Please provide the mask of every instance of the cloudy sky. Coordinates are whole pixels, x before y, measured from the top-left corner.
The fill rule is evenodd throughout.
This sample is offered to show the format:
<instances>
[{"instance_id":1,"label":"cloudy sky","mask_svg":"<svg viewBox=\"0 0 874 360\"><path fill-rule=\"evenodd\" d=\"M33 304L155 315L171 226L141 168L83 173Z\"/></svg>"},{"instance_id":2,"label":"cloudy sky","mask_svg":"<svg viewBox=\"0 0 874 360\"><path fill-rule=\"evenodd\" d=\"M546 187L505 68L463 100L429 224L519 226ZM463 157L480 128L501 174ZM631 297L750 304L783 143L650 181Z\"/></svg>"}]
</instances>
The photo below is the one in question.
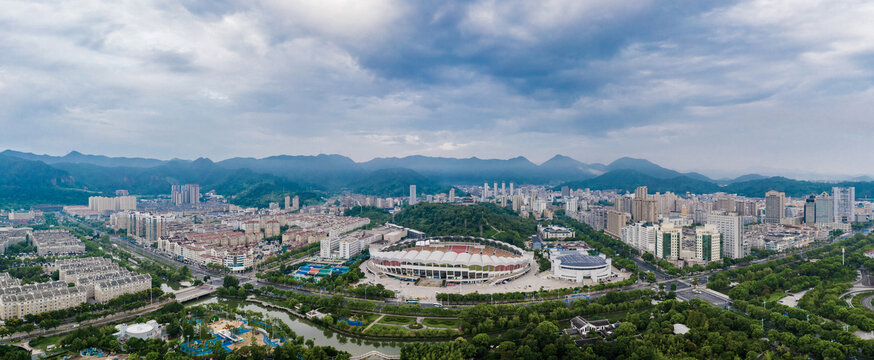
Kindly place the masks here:
<instances>
[{"instance_id":1,"label":"cloudy sky","mask_svg":"<svg viewBox=\"0 0 874 360\"><path fill-rule=\"evenodd\" d=\"M421 154L437 156L507 158L521 155L540 163L558 152L586 162L608 162L620 156L642 157L679 170L698 170L714 175L782 169L847 174L874 174L874 3L863 1L650 1L646 0L440 1L347 0L291 1L228 0L0 1L0 148L61 155L73 150L110 155L179 158L339 153L360 161L376 157Z\"/></svg>"}]
</instances>

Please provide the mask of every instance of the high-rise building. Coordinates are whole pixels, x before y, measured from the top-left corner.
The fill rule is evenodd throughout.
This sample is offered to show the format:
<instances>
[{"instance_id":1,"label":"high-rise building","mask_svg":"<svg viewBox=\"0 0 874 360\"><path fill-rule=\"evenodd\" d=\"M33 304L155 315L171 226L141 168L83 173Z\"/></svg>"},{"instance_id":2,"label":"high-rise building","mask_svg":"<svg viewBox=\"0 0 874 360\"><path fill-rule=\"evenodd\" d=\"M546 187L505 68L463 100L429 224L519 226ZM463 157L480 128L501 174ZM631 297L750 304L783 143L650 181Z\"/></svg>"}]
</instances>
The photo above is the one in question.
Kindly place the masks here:
<instances>
[{"instance_id":1,"label":"high-rise building","mask_svg":"<svg viewBox=\"0 0 874 360\"><path fill-rule=\"evenodd\" d=\"M489 186L487 182L485 182L483 186L483 189L481 197L481 201L484 202L485 202L489 195L488 193L489 191Z\"/></svg>"},{"instance_id":2,"label":"high-rise building","mask_svg":"<svg viewBox=\"0 0 874 360\"><path fill-rule=\"evenodd\" d=\"M636 189L634 198L632 202L632 206L631 210L632 216L632 221L637 222L656 222L657 218L656 201L649 198L647 186L641 186Z\"/></svg>"},{"instance_id":3,"label":"high-rise building","mask_svg":"<svg viewBox=\"0 0 874 360\"><path fill-rule=\"evenodd\" d=\"M743 221L741 217L735 214L725 213L712 213L707 216L707 224L711 224L716 226L718 232L722 234L722 253L724 257L736 259L746 256L747 248L744 242L743 225Z\"/></svg>"},{"instance_id":4,"label":"high-rise building","mask_svg":"<svg viewBox=\"0 0 874 360\"><path fill-rule=\"evenodd\" d=\"M569 197L570 195L570 191L569 186L565 186L567 185L561 187L561 195L563 199Z\"/></svg>"},{"instance_id":5,"label":"high-rise building","mask_svg":"<svg viewBox=\"0 0 874 360\"><path fill-rule=\"evenodd\" d=\"M679 258L679 246L682 235L682 229L674 226L671 222L666 222L661 225L657 233L656 242L656 258L665 259L675 260Z\"/></svg>"},{"instance_id":6,"label":"high-rise building","mask_svg":"<svg viewBox=\"0 0 874 360\"><path fill-rule=\"evenodd\" d=\"M735 200L733 196L720 196L715 202L714 206L714 210L726 212L736 212Z\"/></svg>"},{"instance_id":7,"label":"high-rise building","mask_svg":"<svg viewBox=\"0 0 874 360\"><path fill-rule=\"evenodd\" d=\"M607 214L607 227L605 232L610 235L616 238L621 238L621 228L625 226L627 219L625 213L613 210L609 210Z\"/></svg>"},{"instance_id":8,"label":"high-rise building","mask_svg":"<svg viewBox=\"0 0 874 360\"><path fill-rule=\"evenodd\" d=\"M658 231L660 227L656 224L635 223L621 228L621 241L622 241L630 246L643 252L656 253L656 240Z\"/></svg>"},{"instance_id":9,"label":"high-rise building","mask_svg":"<svg viewBox=\"0 0 874 360\"><path fill-rule=\"evenodd\" d=\"M292 211L300 209L299 198L297 195L293 197L292 202Z\"/></svg>"},{"instance_id":10,"label":"high-rise building","mask_svg":"<svg viewBox=\"0 0 874 360\"><path fill-rule=\"evenodd\" d=\"M834 199L825 192L815 198L815 223L823 224L826 223L831 223L835 221L834 214Z\"/></svg>"},{"instance_id":11,"label":"high-rise building","mask_svg":"<svg viewBox=\"0 0 874 360\"><path fill-rule=\"evenodd\" d=\"M163 215L135 212L128 213L127 226L127 235L136 238L141 243L150 244L156 242L163 236L168 236L167 219Z\"/></svg>"},{"instance_id":12,"label":"high-rise building","mask_svg":"<svg viewBox=\"0 0 874 360\"><path fill-rule=\"evenodd\" d=\"M200 194L200 188L198 184L187 184L183 185L171 185L171 198L173 202L177 205L190 204L195 204L199 203L201 195Z\"/></svg>"},{"instance_id":13,"label":"high-rise building","mask_svg":"<svg viewBox=\"0 0 874 360\"><path fill-rule=\"evenodd\" d=\"M722 257L722 235L715 224L708 224L707 225L695 228L696 238L696 259L704 261L720 261Z\"/></svg>"},{"instance_id":14,"label":"high-rise building","mask_svg":"<svg viewBox=\"0 0 874 360\"><path fill-rule=\"evenodd\" d=\"M450 188L449 192L448 201L450 203L454 203L455 201L455 188Z\"/></svg>"},{"instance_id":15,"label":"high-rise building","mask_svg":"<svg viewBox=\"0 0 874 360\"><path fill-rule=\"evenodd\" d=\"M284 210L290 210L291 204L291 200L290 196L286 195L284 198ZM369 201L369 198L368 199Z\"/></svg>"},{"instance_id":16,"label":"high-rise building","mask_svg":"<svg viewBox=\"0 0 874 360\"><path fill-rule=\"evenodd\" d=\"M507 184L505 182L501 182L501 195L503 196L507 196L505 185Z\"/></svg>"},{"instance_id":17,"label":"high-rise building","mask_svg":"<svg viewBox=\"0 0 874 360\"><path fill-rule=\"evenodd\" d=\"M496 200L498 197L498 187L497 182L494 182L493 185L493 191L492 195Z\"/></svg>"},{"instance_id":18,"label":"high-rise building","mask_svg":"<svg viewBox=\"0 0 874 360\"><path fill-rule=\"evenodd\" d=\"M816 195L810 195L805 201L803 211L803 222L807 224L814 224L816 221Z\"/></svg>"},{"instance_id":19,"label":"high-rise building","mask_svg":"<svg viewBox=\"0 0 874 360\"><path fill-rule=\"evenodd\" d=\"M510 182L510 187L509 185L510 193L509 195L511 196L515 195L514 190L514 183L512 182Z\"/></svg>"},{"instance_id":20,"label":"high-rise building","mask_svg":"<svg viewBox=\"0 0 874 360\"><path fill-rule=\"evenodd\" d=\"M772 190L765 193L765 201L766 205L765 210L765 216L764 223L781 224L784 217L785 201L785 194L783 193Z\"/></svg>"},{"instance_id":21,"label":"high-rise building","mask_svg":"<svg viewBox=\"0 0 874 360\"><path fill-rule=\"evenodd\" d=\"M839 223L851 223L855 221L855 215L854 211L855 203L855 187L833 187L834 215L834 222Z\"/></svg>"},{"instance_id":22,"label":"high-rise building","mask_svg":"<svg viewBox=\"0 0 874 360\"><path fill-rule=\"evenodd\" d=\"M565 203L566 207L565 209L568 214L573 214L578 212L579 207L579 203L577 198L573 197L572 198L568 198Z\"/></svg>"},{"instance_id":23,"label":"high-rise building","mask_svg":"<svg viewBox=\"0 0 874 360\"><path fill-rule=\"evenodd\" d=\"M417 202L416 185L410 185L409 204L411 205L415 205Z\"/></svg>"}]
</instances>

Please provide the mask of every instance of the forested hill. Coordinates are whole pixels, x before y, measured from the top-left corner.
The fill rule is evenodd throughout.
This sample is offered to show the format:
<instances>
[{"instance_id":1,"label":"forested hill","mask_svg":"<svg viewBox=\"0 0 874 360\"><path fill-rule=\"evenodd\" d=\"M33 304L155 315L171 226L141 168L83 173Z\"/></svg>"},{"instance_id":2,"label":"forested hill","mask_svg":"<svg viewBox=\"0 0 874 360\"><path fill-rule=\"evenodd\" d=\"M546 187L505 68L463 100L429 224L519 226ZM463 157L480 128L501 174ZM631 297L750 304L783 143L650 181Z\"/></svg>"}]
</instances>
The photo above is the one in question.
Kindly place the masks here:
<instances>
[{"instance_id":1,"label":"forested hill","mask_svg":"<svg viewBox=\"0 0 874 360\"><path fill-rule=\"evenodd\" d=\"M525 240L536 232L536 222L530 218L522 218L511 210L491 204L480 204L469 206L434 203L422 203L407 208L395 215L394 222L399 225L422 231L428 236L456 235L471 236L480 236L498 240L522 247Z\"/></svg>"},{"instance_id":2,"label":"forested hill","mask_svg":"<svg viewBox=\"0 0 874 360\"><path fill-rule=\"evenodd\" d=\"M615 170L594 178L565 183L554 188L558 190L562 186L568 186L575 189L586 188L597 190L608 190L613 189L631 192L639 186L647 186L650 192L671 192L679 194L691 193L700 194L722 192L751 197L763 197L767 191L774 190L785 192L787 196L798 197L825 192L832 193L832 187L839 186L851 186L856 188L856 199L874 198L874 182L840 182L836 183L816 182L790 179L783 177L772 177L731 183L727 185L723 185L691 178L685 175L671 178L660 178L648 175L632 170Z\"/></svg>"}]
</instances>

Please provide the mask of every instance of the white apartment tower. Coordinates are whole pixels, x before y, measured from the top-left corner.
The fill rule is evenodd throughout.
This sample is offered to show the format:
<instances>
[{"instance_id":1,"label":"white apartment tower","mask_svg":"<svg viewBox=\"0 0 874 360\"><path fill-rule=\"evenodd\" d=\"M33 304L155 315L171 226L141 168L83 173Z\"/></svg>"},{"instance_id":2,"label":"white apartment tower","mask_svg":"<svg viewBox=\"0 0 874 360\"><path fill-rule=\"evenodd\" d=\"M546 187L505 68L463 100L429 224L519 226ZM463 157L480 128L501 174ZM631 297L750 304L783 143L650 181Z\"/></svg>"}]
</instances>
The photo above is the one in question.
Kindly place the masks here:
<instances>
[{"instance_id":1,"label":"white apartment tower","mask_svg":"<svg viewBox=\"0 0 874 360\"><path fill-rule=\"evenodd\" d=\"M707 216L707 224L711 224L716 226L718 232L722 234L722 252L723 256L734 259L744 257L747 249L744 243L743 232L743 222L741 217L734 214L712 213Z\"/></svg>"},{"instance_id":2,"label":"white apartment tower","mask_svg":"<svg viewBox=\"0 0 874 360\"><path fill-rule=\"evenodd\" d=\"M417 202L416 185L410 185L410 189L409 202L410 205L415 205Z\"/></svg>"}]
</instances>

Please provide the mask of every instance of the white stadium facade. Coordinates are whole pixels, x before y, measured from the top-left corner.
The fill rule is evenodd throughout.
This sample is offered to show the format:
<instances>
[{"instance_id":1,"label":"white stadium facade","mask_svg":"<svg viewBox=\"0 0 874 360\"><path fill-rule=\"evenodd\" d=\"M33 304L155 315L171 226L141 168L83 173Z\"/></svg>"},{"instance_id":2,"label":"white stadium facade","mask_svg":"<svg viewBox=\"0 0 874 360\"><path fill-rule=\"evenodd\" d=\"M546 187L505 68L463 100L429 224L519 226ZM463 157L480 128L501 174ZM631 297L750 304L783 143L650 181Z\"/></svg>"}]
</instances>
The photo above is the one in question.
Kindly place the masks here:
<instances>
[{"instance_id":1,"label":"white stadium facade","mask_svg":"<svg viewBox=\"0 0 874 360\"><path fill-rule=\"evenodd\" d=\"M371 253L372 268L385 275L402 280L431 279L442 279L448 282L463 283L475 283L513 279L524 274L530 269L533 256L518 247L492 239L464 236L442 236L418 240L414 239L402 241Z\"/></svg>"}]
</instances>

